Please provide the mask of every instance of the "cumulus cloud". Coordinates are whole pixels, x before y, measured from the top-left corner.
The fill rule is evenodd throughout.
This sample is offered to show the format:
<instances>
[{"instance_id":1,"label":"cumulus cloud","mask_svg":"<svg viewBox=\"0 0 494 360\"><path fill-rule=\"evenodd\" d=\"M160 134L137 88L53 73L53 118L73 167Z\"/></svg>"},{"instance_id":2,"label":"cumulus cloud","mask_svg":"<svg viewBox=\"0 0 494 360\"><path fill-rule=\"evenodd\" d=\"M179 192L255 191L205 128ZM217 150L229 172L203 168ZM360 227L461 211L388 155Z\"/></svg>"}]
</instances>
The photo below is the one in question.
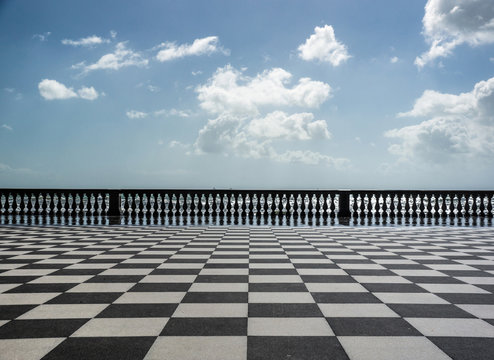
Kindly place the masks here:
<instances>
[{"instance_id":1,"label":"cumulus cloud","mask_svg":"<svg viewBox=\"0 0 494 360\"><path fill-rule=\"evenodd\" d=\"M147 66L149 61L143 57L140 53L128 48L127 47L125 42L121 42L116 44L114 52L103 55L97 62L91 64L87 64L84 62L79 63L72 66L73 69L81 69L83 73L86 73L97 70L118 70L122 68L132 66L143 67Z\"/></svg>"},{"instance_id":2,"label":"cumulus cloud","mask_svg":"<svg viewBox=\"0 0 494 360\"><path fill-rule=\"evenodd\" d=\"M68 88L63 84L55 80L43 79L38 85L39 92L42 97L47 100L60 100L74 98L78 97L87 100L93 100L97 99L99 95L97 91L92 87L84 87L80 88L77 92L72 88Z\"/></svg>"},{"instance_id":3,"label":"cumulus cloud","mask_svg":"<svg viewBox=\"0 0 494 360\"><path fill-rule=\"evenodd\" d=\"M86 47L90 47L110 42L110 40L94 35L83 38L81 38L77 40L65 39L61 40L62 45L68 45L76 47L79 46Z\"/></svg>"},{"instance_id":4,"label":"cumulus cloud","mask_svg":"<svg viewBox=\"0 0 494 360\"><path fill-rule=\"evenodd\" d=\"M173 42L166 42L157 46L162 49L157 53L156 58L158 61L163 62L185 57L190 56L208 55L219 52L229 56L229 51L220 46L218 36L210 36L205 38L195 39L192 44L186 44L178 45Z\"/></svg>"},{"instance_id":5,"label":"cumulus cloud","mask_svg":"<svg viewBox=\"0 0 494 360\"><path fill-rule=\"evenodd\" d=\"M274 68L263 72L254 77L250 77L243 75L242 71L237 70L228 64L227 66L218 69L205 85L200 86L196 89L201 108L211 113L218 114L226 112L239 115L255 115L259 113L259 108L267 106L298 106L312 108L316 108L330 96L331 87L325 83L307 78L302 78L292 87L288 86L293 75L281 68Z\"/></svg>"},{"instance_id":6,"label":"cumulus cloud","mask_svg":"<svg viewBox=\"0 0 494 360\"><path fill-rule=\"evenodd\" d=\"M334 66L338 66L346 61L351 57L347 51L347 47L336 39L333 27L330 25L326 25L323 27L315 27L314 32L305 42L298 47L299 57L307 61L317 60L321 62L328 62Z\"/></svg>"},{"instance_id":7,"label":"cumulus cloud","mask_svg":"<svg viewBox=\"0 0 494 360\"><path fill-rule=\"evenodd\" d=\"M490 0L428 0L425 9L425 13L423 19L423 32L426 42L430 45L430 49L415 59L415 64L420 68L440 57L446 57L451 55L456 47L462 44L467 44L471 46L476 46L494 43L494 3Z\"/></svg>"},{"instance_id":8,"label":"cumulus cloud","mask_svg":"<svg viewBox=\"0 0 494 360\"><path fill-rule=\"evenodd\" d=\"M400 59L396 56L395 56L391 58L390 61L392 63L397 63L399 60Z\"/></svg>"},{"instance_id":9,"label":"cumulus cloud","mask_svg":"<svg viewBox=\"0 0 494 360\"><path fill-rule=\"evenodd\" d=\"M191 146L191 154L221 154L225 156L259 159L263 158L281 162L296 162L314 165L321 164L336 166L345 163L346 159L337 159L319 153L306 150L291 150L280 152L276 149L276 144L284 140L300 141L315 140L328 140L331 136L325 120L314 120L313 113L303 112L290 114L277 108L299 107L316 108L329 97L331 88L328 84L302 77L295 85L290 86L291 74L280 68L266 70L254 77L248 77L243 74L245 68L239 71L229 65L218 69L205 84L196 88L201 107L213 116L199 132L195 141Z\"/></svg>"},{"instance_id":10,"label":"cumulus cloud","mask_svg":"<svg viewBox=\"0 0 494 360\"><path fill-rule=\"evenodd\" d=\"M415 102L414 106L410 111L398 114L399 117L423 118L426 119L418 124L388 131L384 135L398 141L390 146L389 151L405 159L420 159L426 161L441 162L456 158L472 159L485 156L491 158L494 154L494 77L484 81L478 82L470 92L456 94L446 94L430 90L426 90Z\"/></svg>"},{"instance_id":11,"label":"cumulus cloud","mask_svg":"<svg viewBox=\"0 0 494 360\"><path fill-rule=\"evenodd\" d=\"M151 112L147 112L132 110L126 112L126 116L131 119L140 119L145 118L151 115L155 117L177 117L186 118L192 114L189 110L181 110L173 108L171 109L162 109Z\"/></svg>"},{"instance_id":12,"label":"cumulus cloud","mask_svg":"<svg viewBox=\"0 0 494 360\"><path fill-rule=\"evenodd\" d=\"M1 129L2 128L6 130L11 131L14 129L12 127L6 124L2 124L4 125L1 125Z\"/></svg>"},{"instance_id":13,"label":"cumulus cloud","mask_svg":"<svg viewBox=\"0 0 494 360\"><path fill-rule=\"evenodd\" d=\"M311 113L297 113L289 115L281 111L276 111L266 115L265 117L259 117L252 120L247 127L247 131L251 134L259 138L307 140L316 139L330 139L330 134L328 130L326 121L322 120L313 121L314 115Z\"/></svg>"}]
</instances>

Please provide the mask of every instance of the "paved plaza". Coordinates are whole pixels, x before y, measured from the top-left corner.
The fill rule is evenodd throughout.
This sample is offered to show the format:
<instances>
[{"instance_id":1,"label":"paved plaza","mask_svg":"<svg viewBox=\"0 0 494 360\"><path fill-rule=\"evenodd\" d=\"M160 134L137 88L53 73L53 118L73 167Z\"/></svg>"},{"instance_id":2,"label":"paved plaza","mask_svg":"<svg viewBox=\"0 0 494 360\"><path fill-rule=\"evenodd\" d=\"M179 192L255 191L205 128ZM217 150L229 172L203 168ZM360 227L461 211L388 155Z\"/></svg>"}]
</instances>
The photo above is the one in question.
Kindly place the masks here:
<instances>
[{"instance_id":1,"label":"paved plaza","mask_svg":"<svg viewBox=\"0 0 494 360\"><path fill-rule=\"evenodd\" d=\"M6 226L0 226L0 360L71 359L165 359L169 360L306 359L398 360L403 359L494 359L494 229L489 227L181 227L121 226Z\"/></svg>"}]
</instances>

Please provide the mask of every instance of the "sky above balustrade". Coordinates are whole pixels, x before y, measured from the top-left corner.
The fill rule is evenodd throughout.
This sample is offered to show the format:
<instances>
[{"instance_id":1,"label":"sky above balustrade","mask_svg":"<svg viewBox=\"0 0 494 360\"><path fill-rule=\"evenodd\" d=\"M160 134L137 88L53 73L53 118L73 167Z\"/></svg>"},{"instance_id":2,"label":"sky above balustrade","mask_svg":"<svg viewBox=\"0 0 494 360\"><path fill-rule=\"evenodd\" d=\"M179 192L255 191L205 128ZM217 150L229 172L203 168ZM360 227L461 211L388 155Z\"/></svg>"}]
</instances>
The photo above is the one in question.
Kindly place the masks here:
<instances>
[{"instance_id":1,"label":"sky above balustrade","mask_svg":"<svg viewBox=\"0 0 494 360\"><path fill-rule=\"evenodd\" d=\"M0 1L0 187L26 186L30 187L281 188L492 188L494 173L494 2L490 0L454 0L244 1L12 1Z\"/></svg>"}]
</instances>

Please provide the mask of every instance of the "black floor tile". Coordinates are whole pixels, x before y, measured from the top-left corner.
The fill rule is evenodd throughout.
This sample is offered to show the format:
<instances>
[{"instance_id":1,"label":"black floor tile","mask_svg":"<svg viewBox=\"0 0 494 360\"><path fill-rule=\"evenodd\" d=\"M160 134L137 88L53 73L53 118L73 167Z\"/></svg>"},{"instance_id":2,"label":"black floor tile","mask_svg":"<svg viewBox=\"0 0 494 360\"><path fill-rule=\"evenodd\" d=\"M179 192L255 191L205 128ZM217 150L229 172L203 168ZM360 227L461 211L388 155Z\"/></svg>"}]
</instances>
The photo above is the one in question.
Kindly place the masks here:
<instances>
[{"instance_id":1,"label":"black floor tile","mask_svg":"<svg viewBox=\"0 0 494 360\"><path fill-rule=\"evenodd\" d=\"M249 283L249 292L308 292L306 285L303 283Z\"/></svg>"},{"instance_id":2,"label":"black floor tile","mask_svg":"<svg viewBox=\"0 0 494 360\"><path fill-rule=\"evenodd\" d=\"M247 360L282 360L293 359L316 360L347 360L349 359L336 337L283 337L267 336L265 337L249 336L248 341L248 347Z\"/></svg>"},{"instance_id":3,"label":"black floor tile","mask_svg":"<svg viewBox=\"0 0 494 360\"><path fill-rule=\"evenodd\" d=\"M102 312L98 314L97 318L115 318L138 317L171 317L176 308L179 304L113 304L105 308Z\"/></svg>"},{"instance_id":4,"label":"black floor tile","mask_svg":"<svg viewBox=\"0 0 494 360\"><path fill-rule=\"evenodd\" d=\"M163 336L247 336L247 318L170 318L160 335Z\"/></svg>"},{"instance_id":5,"label":"black floor tile","mask_svg":"<svg viewBox=\"0 0 494 360\"><path fill-rule=\"evenodd\" d=\"M0 305L0 320L9 320L14 319L25 313L30 310L37 306L38 305Z\"/></svg>"},{"instance_id":6,"label":"black floor tile","mask_svg":"<svg viewBox=\"0 0 494 360\"><path fill-rule=\"evenodd\" d=\"M348 317L346 318L327 318L327 320L334 332L338 336L419 336L422 334L402 318L354 318Z\"/></svg>"},{"instance_id":7,"label":"black floor tile","mask_svg":"<svg viewBox=\"0 0 494 360\"><path fill-rule=\"evenodd\" d=\"M14 320L0 327L0 339L29 338L60 337L68 337L89 320L87 319L48 319L46 320Z\"/></svg>"},{"instance_id":8,"label":"black floor tile","mask_svg":"<svg viewBox=\"0 0 494 360\"><path fill-rule=\"evenodd\" d=\"M65 293L61 294L47 302L49 304L92 304L105 303L109 304L119 298L123 293L109 292L111 293L96 292L91 293Z\"/></svg>"},{"instance_id":9,"label":"black floor tile","mask_svg":"<svg viewBox=\"0 0 494 360\"><path fill-rule=\"evenodd\" d=\"M155 337L100 337L98 338L68 338L44 357L43 360L87 360L91 359L98 360L102 359L109 360L142 360L155 340Z\"/></svg>"},{"instance_id":10,"label":"black floor tile","mask_svg":"<svg viewBox=\"0 0 494 360\"><path fill-rule=\"evenodd\" d=\"M467 312L454 305L450 304L387 304L391 309L403 317L420 317L443 318L470 318L475 317Z\"/></svg>"},{"instance_id":11,"label":"black floor tile","mask_svg":"<svg viewBox=\"0 0 494 360\"><path fill-rule=\"evenodd\" d=\"M251 317L319 317L323 316L317 304L291 304L269 303L258 303L254 304L248 304L248 316Z\"/></svg>"},{"instance_id":12,"label":"black floor tile","mask_svg":"<svg viewBox=\"0 0 494 360\"><path fill-rule=\"evenodd\" d=\"M494 338L482 338L460 337L429 337L430 340L454 360L490 360L494 359Z\"/></svg>"},{"instance_id":13,"label":"black floor tile","mask_svg":"<svg viewBox=\"0 0 494 360\"><path fill-rule=\"evenodd\" d=\"M356 293L356 292L345 293L341 292L322 292L318 293L312 293L312 296L317 303L382 303L379 299L371 293L367 292Z\"/></svg>"},{"instance_id":14,"label":"black floor tile","mask_svg":"<svg viewBox=\"0 0 494 360\"><path fill-rule=\"evenodd\" d=\"M188 292L182 300L181 303L248 303L248 292Z\"/></svg>"}]
</instances>

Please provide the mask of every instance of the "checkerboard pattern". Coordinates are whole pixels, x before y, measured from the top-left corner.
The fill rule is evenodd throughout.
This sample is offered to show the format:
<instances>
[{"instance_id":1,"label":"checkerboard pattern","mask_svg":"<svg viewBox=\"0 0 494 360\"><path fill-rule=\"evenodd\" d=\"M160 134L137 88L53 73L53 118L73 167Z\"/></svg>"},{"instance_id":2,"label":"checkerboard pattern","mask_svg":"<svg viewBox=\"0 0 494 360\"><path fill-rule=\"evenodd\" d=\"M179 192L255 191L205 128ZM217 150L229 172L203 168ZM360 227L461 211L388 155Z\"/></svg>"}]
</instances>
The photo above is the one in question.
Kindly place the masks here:
<instances>
[{"instance_id":1,"label":"checkerboard pattern","mask_svg":"<svg viewBox=\"0 0 494 360\"><path fill-rule=\"evenodd\" d=\"M99 227L1 226L0 231L0 359L165 359L169 360L302 359L414 359L494 359L494 228L404 227L319 227L136 227L114 226Z\"/></svg>"}]
</instances>

